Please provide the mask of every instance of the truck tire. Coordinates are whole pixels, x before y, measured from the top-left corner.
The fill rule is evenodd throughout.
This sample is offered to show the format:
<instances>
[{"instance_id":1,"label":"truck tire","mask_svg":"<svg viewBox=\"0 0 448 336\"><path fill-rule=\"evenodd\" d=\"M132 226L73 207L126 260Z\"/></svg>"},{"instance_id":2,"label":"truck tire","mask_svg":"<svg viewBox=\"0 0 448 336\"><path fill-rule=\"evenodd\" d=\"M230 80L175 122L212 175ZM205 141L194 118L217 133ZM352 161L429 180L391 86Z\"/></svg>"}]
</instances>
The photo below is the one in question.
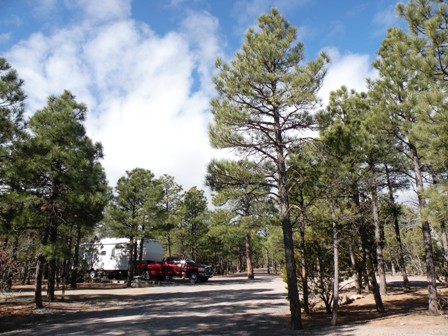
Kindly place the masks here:
<instances>
[{"instance_id":1,"label":"truck tire","mask_svg":"<svg viewBox=\"0 0 448 336\"><path fill-rule=\"evenodd\" d=\"M145 270L144 272L143 270L142 277L145 281L146 280L151 280L151 274L148 270Z\"/></svg>"},{"instance_id":2,"label":"truck tire","mask_svg":"<svg viewBox=\"0 0 448 336\"><path fill-rule=\"evenodd\" d=\"M98 276L97 275L95 270L91 270L89 273L89 274L90 279L94 279Z\"/></svg>"},{"instance_id":3,"label":"truck tire","mask_svg":"<svg viewBox=\"0 0 448 336\"><path fill-rule=\"evenodd\" d=\"M192 273L190 276L190 282L194 284L195 283L198 281L198 274L196 273Z\"/></svg>"}]
</instances>

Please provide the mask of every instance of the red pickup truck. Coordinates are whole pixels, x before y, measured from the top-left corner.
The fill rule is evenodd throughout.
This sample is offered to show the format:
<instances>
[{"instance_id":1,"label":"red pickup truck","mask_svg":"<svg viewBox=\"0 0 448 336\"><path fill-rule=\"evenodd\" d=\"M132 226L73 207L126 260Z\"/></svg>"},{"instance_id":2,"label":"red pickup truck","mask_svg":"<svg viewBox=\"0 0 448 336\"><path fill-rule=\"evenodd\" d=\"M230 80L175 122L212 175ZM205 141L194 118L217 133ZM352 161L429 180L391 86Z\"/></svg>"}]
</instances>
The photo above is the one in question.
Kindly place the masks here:
<instances>
[{"instance_id":1,"label":"red pickup truck","mask_svg":"<svg viewBox=\"0 0 448 336\"><path fill-rule=\"evenodd\" d=\"M137 264L137 269L144 279L148 280L152 279L163 280L167 277L180 277L184 279L189 279L193 283L200 281L205 283L211 277L213 276L212 270L210 266L198 263L191 259L186 259L176 256L178 257L168 257L162 262L143 261L142 263Z\"/></svg>"}]
</instances>

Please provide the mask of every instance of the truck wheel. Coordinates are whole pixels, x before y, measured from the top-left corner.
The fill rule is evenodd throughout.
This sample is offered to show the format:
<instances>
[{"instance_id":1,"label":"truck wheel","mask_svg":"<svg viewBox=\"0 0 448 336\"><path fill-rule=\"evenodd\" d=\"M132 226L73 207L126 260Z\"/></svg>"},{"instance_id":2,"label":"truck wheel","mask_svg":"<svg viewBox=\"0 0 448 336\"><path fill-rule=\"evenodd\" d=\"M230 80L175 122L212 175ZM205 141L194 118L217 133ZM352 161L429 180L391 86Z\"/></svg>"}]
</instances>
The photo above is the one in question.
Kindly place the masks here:
<instances>
[{"instance_id":1,"label":"truck wheel","mask_svg":"<svg viewBox=\"0 0 448 336\"><path fill-rule=\"evenodd\" d=\"M190 282L192 283L196 283L198 280L198 275L196 273L192 273L190 276Z\"/></svg>"},{"instance_id":2,"label":"truck wheel","mask_svg":"<svg viewBox=\"0 0 448 336\"><path fill-rule=\"evenodd\" d=\"M89 277L92 279L95 279L96 277L96 271L95 270L91 270L89 273Z\"/></svg>"},{"instance_id":3,"label":"truck wheel","mask_svg":"<svg viewBox=\"0 0 448 336\"><path fill-rule=\"evenodd\" d=\"M142 274L142 278L145 280L149 280L151 279L151 275L149 271L147 270L145 270Z\"/></svg>"}]
</instances>

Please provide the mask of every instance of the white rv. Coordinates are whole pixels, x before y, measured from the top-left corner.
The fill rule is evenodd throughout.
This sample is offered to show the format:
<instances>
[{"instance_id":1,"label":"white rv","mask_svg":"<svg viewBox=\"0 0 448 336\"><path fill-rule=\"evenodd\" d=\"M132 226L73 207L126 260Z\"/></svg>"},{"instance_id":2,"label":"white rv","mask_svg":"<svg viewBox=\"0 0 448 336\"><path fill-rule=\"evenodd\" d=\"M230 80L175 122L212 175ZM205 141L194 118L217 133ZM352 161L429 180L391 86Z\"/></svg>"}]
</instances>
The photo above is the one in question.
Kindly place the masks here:
<instances>
[{"instance_id":1,"label":"white rv","mask_svg":"<svg viewBox=\"0 0 448 336\"><path fill-rule=\"evenodd\" d=\"M90 271L90 277L94 278L98 276L108 275L109 277L120 278L125 277L129 268L129 238L103 238L97 243L83 245L84 249L84 256ZM145 238L143 241L143 250L142 259L157 262L163 260L164 254L163 248L159 240ZM136 248L140 251L140 245Z\"/></svg>"}]
</instances>

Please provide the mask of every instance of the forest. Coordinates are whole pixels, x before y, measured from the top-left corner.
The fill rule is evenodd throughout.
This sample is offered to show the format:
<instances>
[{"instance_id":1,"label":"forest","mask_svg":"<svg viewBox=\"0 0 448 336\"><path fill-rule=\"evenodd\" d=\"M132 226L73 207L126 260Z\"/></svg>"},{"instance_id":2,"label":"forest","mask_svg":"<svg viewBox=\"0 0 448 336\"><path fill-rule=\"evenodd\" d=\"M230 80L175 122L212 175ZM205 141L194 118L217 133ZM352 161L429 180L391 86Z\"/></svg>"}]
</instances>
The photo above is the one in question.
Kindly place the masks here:
<instances>
[{"instance_id":1,"label":"forest","mask_svg":"<svg viewBox=\"0 0 448 336\"><path fill-rule=\"evenodd\" d=\"M215 149L232 149L234 159L210 161L203 185L210 190L212 205L208 205L207 192L197 187L186 190L169 175L156 176L148 168L132 168L111 188L102 164L103 148L88 137L84 124L89 108L68 91L48 97L46 106L25 119L26 96L20 74L1 56L0 63L0 294L16 284L34 284L36 309L55 299L55 289L60 287L75 288L88 271L83 260L82 245L107 237L129 237L129 262L128 287L136 273L135 266L141 255L139 248L143 239L154 238L162 242L167 255L184 255L212 265L217 272L247 272L248 282L255 277L254 268L266 267L272 272L281 272L287 285L292 329L301 329L301 313L310 313L312 300L320 300L336 325L341 282L352 277L358 291L368 290L374 294L376 311L384 311L382 296L387 295L386 274L401 274L404 288L409 288L408 275L426 275L428 289L428 313L437 315L441 307L437 287L448 280L448 246L446 228L448 213L448 99L448 2L439 0L412 0L395 8L408 29L391 27L378 50L373 66L379 77L368 80L367 92L356 92L343 87L331 93L327 107L322 105L318 97L330 59L325 51L305 63L303 44L297 41L297 32L275 8L258 19L258 29L250 28L240 49L229 62L217 58L213 81L216 94L209 104L213 120L209 126L210 145ZM43 299L43 280L47 295Z\"/></svg>"}]
</instances>

